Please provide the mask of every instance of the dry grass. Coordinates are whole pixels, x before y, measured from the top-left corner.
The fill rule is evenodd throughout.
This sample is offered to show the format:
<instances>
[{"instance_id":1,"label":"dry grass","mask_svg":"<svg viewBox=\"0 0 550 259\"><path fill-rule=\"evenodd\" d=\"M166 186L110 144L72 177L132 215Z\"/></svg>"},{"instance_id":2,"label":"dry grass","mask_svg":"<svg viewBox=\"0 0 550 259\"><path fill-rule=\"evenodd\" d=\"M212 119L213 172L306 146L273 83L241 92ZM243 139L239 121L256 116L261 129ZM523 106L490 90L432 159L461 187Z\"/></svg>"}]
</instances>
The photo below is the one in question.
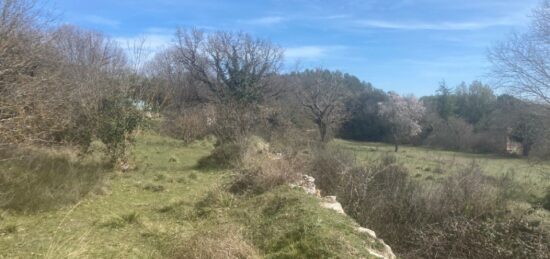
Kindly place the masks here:
<instances>
[{"instance_id":1,"label":"dry grass","mask_svg":"<svg viewBox=\"0 0 550 259\"><path fill-rule=\"evenodd\" d=\"M90 192L101 192L101 186L108 170L107 165L100 161L86 157L77 157L72 149L55 149L47 148L35 149L18 149L9 151L5 150L0 155L3 159L0 163L0 207L20 211L34 211L51 209L76 202Z\"/></svg>"},{"instance_id":2,"label":"dry grass","mask_svg":"<svg viewBox=\"0 0 550 259\"><path fill-rule=\"evenodd\" d=\"M262 159L250 164L245 168L244 168L232 183L229 188L231 192L240 194L245 193L251 193L258 194L272 189L278 186L294 182L298 179L299 174L291 161L284 159L271 160L267 158Z\"/></svg>"},{"instance_id":3,"label":"dry grass","mask_svg":"<svg viewBox=\"0 0 550 259\"><path fill-rule=\"evenodd\" d=\"M189 237L185 238L175 238L168 252L168 257L182 259L211 259L215 258L240 259L248 259L261 258L256 248L244 239L242 235L242 231L238 226L228 224L223 226L218 225L212 226L203 226L195 233Z\"/></svg>"}]
</instances>

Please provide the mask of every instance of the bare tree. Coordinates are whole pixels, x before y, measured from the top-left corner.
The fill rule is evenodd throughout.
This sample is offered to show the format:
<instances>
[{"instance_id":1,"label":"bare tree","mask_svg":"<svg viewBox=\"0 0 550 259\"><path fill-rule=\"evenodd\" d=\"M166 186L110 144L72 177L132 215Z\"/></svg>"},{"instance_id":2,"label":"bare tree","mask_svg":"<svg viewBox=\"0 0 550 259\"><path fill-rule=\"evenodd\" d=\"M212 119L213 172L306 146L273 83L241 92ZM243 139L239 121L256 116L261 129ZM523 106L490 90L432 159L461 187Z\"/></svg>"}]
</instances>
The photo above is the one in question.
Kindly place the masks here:
<instances>
[{"instance_id":1,"label":"bare tree","mask_svg":"<svg viewBox=\"0 0 550 259\"><path fill-rule=\"evenodd\" d=\"M550 104L550 0L544 0L538 8L533 13L534 20L528 32L521 34L513 34L508 40L497 45L492 48L489 53L489 59L493 65L493 73L497 81L497 85L507 89L518 96L549 104Z\"/></svg>"},{"instance_id":2,"label":"bare tree","mask_svg":"<svg viewBox=\"0 0 550 259\"><path fill-rule=\"evenodd\" d=\"M176 44L173 51L176 65L184 69L185 76L192 80L192 84L209 91L204 96L215 106L216 116L214 127L219 130L214 130L220 141L234 141L248 134L258 122L259 117L261 116L260 107L268 98L278 95L280 91L277 82L278 72L282 64L282 49L268 41L254 38L244 33L218 32L207 34L203 31L178 29L176 36Z\"/></svg>"},{"instance_id":3,"label":"bare tree","mask_svg":"<svg viewBox=\"0 0 550 259\"><path fill-rule=\"evenodd\" d=\"M56 67L57 61L51 58L52 52L47 45L51 38L43 30L49 25L41 9L37 7L36 2L29 0L6 0L0 2L0 145L13 144L36 141L46 142L46 135L53 129L58 129L56 120L43 114L59 111L50 105L57 96L50 94L53 80L57 75L52 69ZM41 125L36 125L39 120Z\"/></svg>"},{"instance_id":4,"label":"bare tree","mask_svg":"<svg viewBox=\"0 0 550 259\"><path fill-rule=\"evenodd\" d=\"M203 31L195 30L190 31L178 29L176 36L176 58L195 79L207 86L217 101L221 103L234 102L245 104L261 103L267 95L277 93L270 82L277 73L282 63L282 49L268 41L253 38L247 34L241 33L217 32L206 35Z\"/></svg>"},{"instance_id":5,"label":"bare tree","mask_svg":"<svg viewBox=\"0 0 550 259\"><path fill-rule=\"evenodd\" d=\"M399 142L406 138L418 135L422 130L419 122L424 114L425 108L422 103L417 100L414 96L403 97L393 92L389 92L387 101L380 103L379 115L386 120L390 126L391 132L395 147L395 152L397 152Z\"/></svg>"},{"instance_id":6,"label":"bare tree","mask_svg":"<svg viewBox=\"0 0 550 259\"><path fill-rule=\"evenodd\" d=\"M346 95L346 91L344 87L344 79L342 73L319 69L309 70L294 75L297 83L296 92L298 98L302 106L317 126L319 131L321 141L324 142L328 140L330 130L334 128L343 120L345 113L343 102Z\"/></svg>"}]
</instances>

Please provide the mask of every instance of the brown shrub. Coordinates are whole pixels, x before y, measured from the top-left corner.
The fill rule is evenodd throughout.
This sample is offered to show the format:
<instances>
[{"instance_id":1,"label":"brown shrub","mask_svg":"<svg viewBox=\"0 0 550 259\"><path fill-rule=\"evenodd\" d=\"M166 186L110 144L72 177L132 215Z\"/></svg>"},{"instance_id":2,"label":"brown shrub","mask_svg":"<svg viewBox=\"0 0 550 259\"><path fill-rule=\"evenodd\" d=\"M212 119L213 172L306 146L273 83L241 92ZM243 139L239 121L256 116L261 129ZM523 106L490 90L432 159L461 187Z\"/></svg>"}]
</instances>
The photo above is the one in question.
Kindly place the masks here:
<instances>
[{"instance_id":1,"label":"brown shrub","mask_svg":"<svg viewBox=\"0 0 550 259\"><path fill-rule=\"evenodd\" d=\"M472 146L472 141L474 138L474 130L472 125L460 118L450 117L447 121L440 118L432 118L433 130L426 140L426 144L430 146L438 147L455 150L471 150Z\"/></svg>"},{"instance_id":2,"label":"brown shrub","mask_svg":"<svg viewBox=\"0 0 550 259\"><path fill-rule=\"evenodd\" d=\"M401 255L406 258L542 258L548 258L550 251L550 236L541 230L529 227L526 221L516 218L509 218L498 220L481 221L477 219L462 217L453 217L436 224L425 226L421 229L417 229L407 242L409 247Z\"/></svg>"},{"instance_id":3,"label":"brown shrub","mask_svg":"<svg viewBox=\"0 0 550 259\"><path fill-rule=\"evenodd\" d=\"M162 129L166 135L182 140L186 143L189 143L195 140L203 138L212 132L210 125L213 119L213 113L209 107L202 107L192 107L184 109L182 112L172 112L165 115L166 117L163 121Z\"/></svg>"},{"instance_id":4,"label":"brown shrub","mask_svg":"<svg viewBox=\"0 0 550 259\"><path fill-rule=\"evenodd\" d=\"M348 169L354 166L355 162L355 157L353 153L337 147L328 145L330 146L321 146L313 150L314 154L310 167L310 173L315 179L316 184L321 191L323 195L335 195L341 187L341 181L344 174Z\"/></svg>"},{"instance_id":5,"label":"brown shrub","mask_svg":"<svg viewBox=\"0 0 550 259\"><path fill-rule=\"evenodd\" d=\"M278 186L294 182L298 179L298 173L296 170L296 165L290 160L281 158L274 160L265 157L264 159L256 161L243 170L231 184L229 187L229 191L233 193L251 193L258 194L272 189Z\"/></svg>"},{"instance_id":6,"label":"brown shrub","mask_svg":"<svg viewBox=\"0 0 550 259\"><path fill-rule=\"evenodd\" d=\"M313 168L325 168L320 176L325 178L318 186L325 189L328 182L337 186L328 186L331 193L336 194L346 212L361 224L373 229L399 254L406 258L543 258L550 253L549 235L537 229L528 227L526 223L506 213L506 202L513 194L507 188L514 188L508 177L496 178L487 176L475 163L460 169L444 179L420 183L409 178L409 171L404 167L394 163L393 159L382 159L379 163L349 168L341 166L341 161L328 153L320 153L314 163Z\"/></svg>"}]
</instances>

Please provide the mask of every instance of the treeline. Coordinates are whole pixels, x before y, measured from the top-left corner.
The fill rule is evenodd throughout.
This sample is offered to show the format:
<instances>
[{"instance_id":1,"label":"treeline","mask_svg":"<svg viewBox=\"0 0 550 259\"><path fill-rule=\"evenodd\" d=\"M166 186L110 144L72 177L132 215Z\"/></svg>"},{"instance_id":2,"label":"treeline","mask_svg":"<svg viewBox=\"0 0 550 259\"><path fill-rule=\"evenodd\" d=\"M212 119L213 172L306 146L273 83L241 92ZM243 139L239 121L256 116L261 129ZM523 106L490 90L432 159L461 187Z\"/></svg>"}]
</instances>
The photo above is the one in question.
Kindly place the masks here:
<instances>
[{"instance_id":1,"label":"treeline","mask_svg":"<svg viewBox=\"0 0 550 259\"><path fill-rule=\"evenodd\" d=\"M477 81L451 88L442 83L436 94L417 100L413 97L387 93L352 75L318 68L282 74L284 50L270 41L255 38L245 33L220 32L208 33L198 30L177 29L173 46L161 51L142 65L115 41L100 33L68 25L55 25L47 20L48 16L35 6L34 1L11 0L1 2L0 48L0 141L4 147L30 144L78 146L85 151L95 139L105 143L113 163L124 155L129 133L138 127L145 111L161 113L164 118L161 131L187 141L215 134L219 142L234 142L252 134L284 140L293 134L303 141L302 135L325 142L334 136L352 140L392 142L396 145L406 143L464 151L506 153L510 143L521 143L523 155L533 154L545 155L547 121L544 116L545 106L506 95L496 96L491 87ZM134 45L133 54L142 54L138 46Z\"/></svg>"},{"instance_id":2,"label":"treeline","mask_svg":"<svg viewBox=\"0 0 550 259\"><path fill-rule=\"evenodd\" d=\"M423 131L415 137L402 140L406 143L460 151L504 154L513 152L506 147L511 143L520 144L522 148L517 155L530 155L542 157L547 157L547 130L549 123L546 114L546 106L520 99L508 94L496 95L492 87L479 81L474 81L469 84L464 83L452 88L442 82L435 94L430 96L425 96L420 99L426 109L419 123ZM349 116L339 129L338 136L345 139L364 141L393 141L387 121L380 116L380 103L387 101L389 95L382 91L375 89L369 84L363 84L361 92L352 96L346 103Z\"/></svg>"},{"instance_id":3,"label":"treeline","mask_svg":"<svg viewBox=\"0 0 550 259\"><path fill-rule=\"evenodd\" d=\"M548 119L545 113L545 106L531 102L527 102L506 94L498 96L494 94L491 87L478 81L475 81L468 85L463 83L452 89L441 83L436 95L422 98L424 102L430 111L425 118L424 144L450 149L467 151L500 153L515 152L509 148L512 143L520 144L521 150L515 150L520 155L530 155L542 157L547 156L546 141L547 137Z\"/></svg>"}]
</instances>

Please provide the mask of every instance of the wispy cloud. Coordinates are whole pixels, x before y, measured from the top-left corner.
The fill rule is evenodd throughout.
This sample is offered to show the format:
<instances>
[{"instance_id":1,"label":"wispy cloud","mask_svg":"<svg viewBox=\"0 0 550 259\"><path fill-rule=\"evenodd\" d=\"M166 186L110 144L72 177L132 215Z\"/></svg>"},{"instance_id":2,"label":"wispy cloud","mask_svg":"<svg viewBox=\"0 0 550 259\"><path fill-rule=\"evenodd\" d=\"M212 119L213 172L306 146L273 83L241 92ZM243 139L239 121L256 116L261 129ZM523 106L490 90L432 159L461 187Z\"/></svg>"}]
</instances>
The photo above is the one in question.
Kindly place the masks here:
<instances>
[{"instance_id":1,"label":"wispy cloud","mask_svg":"<svg viewBox=\"0 0 550 259\"><path fill-rule=\"evenodd\" d=\"M393 22L395 21L375 20L361 20L355 21L356 26L375 28L385 29L404 30L476 30L488 28L498 26L503 26L512 25L516 24L516 21L512 19L501 19L503 20L482 21L460 22L426 22L408 21L410 22L401 21Z\"/></svg>"},{"instance_id":2,"label":"wispy cloud","mask_svg":"<svg viewBox=\"0 0 550 259\"><path fill-rule=\"evenodd\" d=\"M266 17L262 17L245 21L245 23L249 24L258 25L268 26L271 25L279 24L283 22L288 19L289 18L287 18L280 16L264 16Z\"/></svg>"},{"instance_id":3,"label":"wispy cloud","mask_svg":"<svg viewBox=\"0 0 550 259\"><path fill-rule=\"evenodd\" d=\"M118 27L120 24L120 22L116 20L100 16L96 15L85 15L81 17L82 20L86 22L98 25L100 25L112 27Z\"/></svg>"},{"instance_id":4,"label":"wispy cloud","mask_svg":"<svg viewBox=\"0 0 550 259\"><path fill-rule=\"evenodd\" d=\"M294 47L286 48L285 51L285 57L289 59L317 59L322 57L328 52L329 48L330 47L316 46L302 46L298 47Z\"/></svg>"}]
</instances>

